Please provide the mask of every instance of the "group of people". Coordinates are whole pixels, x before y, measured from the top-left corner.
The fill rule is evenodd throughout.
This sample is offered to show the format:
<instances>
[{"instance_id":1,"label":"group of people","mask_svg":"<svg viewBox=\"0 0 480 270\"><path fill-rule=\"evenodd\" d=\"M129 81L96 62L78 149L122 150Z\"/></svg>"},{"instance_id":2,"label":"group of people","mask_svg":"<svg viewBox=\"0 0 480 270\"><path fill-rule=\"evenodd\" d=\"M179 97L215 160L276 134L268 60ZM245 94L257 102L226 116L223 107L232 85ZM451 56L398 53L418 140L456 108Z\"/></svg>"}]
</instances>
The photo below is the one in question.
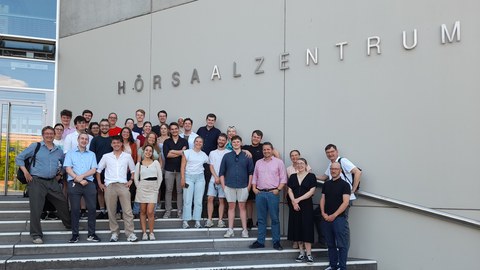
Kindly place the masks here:
<instances>
[{"instance_id":1,"label":"group of people","mask_svg":"<svg viewBox=\"0 0 480 270\"><path fill-rule=\"evenodd\" d=\"M16 163L25 174L28 183L30 204L30 234L34 244L43 244L43 235L39 219L46 199L53 204L64 225L72 230L71 244L79 241L79 219L84 211L88 219L88 232L87 241L101 241L95 233L96 218L108 218L111 234L110 241L115 242L119 239L118 215L123 217L127 241L138 241L134 231L134 215L139 215L142 232L142 240L155 240L154 228L155 210L160 201L159 192L161 184L165 179L165 212L163 218L170 218L173 212L172 198L174 185L176 189L177 217L183 220L182 227L186 229L190 227L189 221L193 219L195 228L200 228L204 193L207 188L207 219L203 226L213 227L214 200L218 197L218 228L228 227L223 237L234 237L234 222L237 204L242 228L241 237L249 238L249 231L253 226L252 211L255 204L257 216L258 238L249 248L264 248L268 216L271 221L273 248L281 251L279 214L280 194L284 189L289 207L288 237L301 252L295 261L313 263L311 251L314 240L314 221L313 196L319 179L325 181L320 202L321 228L329 251L330 269L345 269L349 243L348 210L360 182L361 170L347 159L339 156L335 145L327 145L325 152L330 163L324 175L316 177L298 150L293 150L289 153L293 164L287 168L270 142L262 143L263 133L259 129L252 132L250 145L244 145L234 126L229 126L225 134L215 127L216 117L214 113L207 114L205 126L200 127L196 133L192 131L193 119L186 118L167 124L167 113L163 110L158 112L159 124L154 126L149 121L145 121L145 111L140 109L135 112L136 123L130 118L126 119L124 128L117 126L118 114L112 113L97 123L92 121L93 112L88 109L74 119L74 127L70 126L72 112L68 110L60 111L61 122L52 127L48 126L42 129L42 141L37 151L37 143L32 144L16 157ZM34 156L36 160L35 166L26 169L24 160ZM227 205L227 225L223 220L226 199ZM97 202L101 213L96 216Z\"/></svg>"}]
</instances>

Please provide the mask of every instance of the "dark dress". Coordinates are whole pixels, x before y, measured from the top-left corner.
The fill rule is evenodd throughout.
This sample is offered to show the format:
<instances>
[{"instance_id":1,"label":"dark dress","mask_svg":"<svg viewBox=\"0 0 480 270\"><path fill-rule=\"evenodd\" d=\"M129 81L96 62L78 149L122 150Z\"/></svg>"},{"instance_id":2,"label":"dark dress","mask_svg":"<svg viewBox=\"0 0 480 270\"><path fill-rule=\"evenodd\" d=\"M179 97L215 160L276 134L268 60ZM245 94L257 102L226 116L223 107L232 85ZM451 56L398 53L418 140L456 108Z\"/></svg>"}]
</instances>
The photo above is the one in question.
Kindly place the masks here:
<instances>
[{"instance_id":1,"label":"dark dress","mask_svg":"<svg viewBox=\"0 0 480 270\"><path fill-rule=\"evenodd\" d=\"M299 203L300 211L295 211L289 199L289 211L288 234L288 240L314 243L314 238L313 201L311 196L310 198L303 200ZM317 187L316 176L312 173L307 173L300 186L298 179L297 174L292 174L288 180L287 186L291 189L294 195L294 199L300 197L309 191L313 187Z\"/></svg>"}]
</instances>

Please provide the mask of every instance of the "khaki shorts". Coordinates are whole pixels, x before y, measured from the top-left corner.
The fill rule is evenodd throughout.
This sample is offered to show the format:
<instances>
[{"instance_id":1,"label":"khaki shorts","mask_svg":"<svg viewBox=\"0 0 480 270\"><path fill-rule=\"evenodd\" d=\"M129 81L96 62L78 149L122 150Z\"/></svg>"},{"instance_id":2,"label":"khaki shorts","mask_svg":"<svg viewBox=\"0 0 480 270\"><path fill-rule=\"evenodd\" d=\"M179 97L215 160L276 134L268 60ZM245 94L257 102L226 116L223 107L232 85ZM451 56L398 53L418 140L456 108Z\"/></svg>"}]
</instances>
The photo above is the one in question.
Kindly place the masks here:
<instances>
[{"instance_id":1,"label":"khaki shorts","mask_svg":"<svg viewBox=\"0 0 480 270\"><path fill-rule=\"evenodd\" d=\"M227 186L225 186L225 191L224 189L225 195L225 199L226 197L227 202L246 202L248 198L249 193L247 187L243 188L231 188Z\"/></svg>"}]
</instances>

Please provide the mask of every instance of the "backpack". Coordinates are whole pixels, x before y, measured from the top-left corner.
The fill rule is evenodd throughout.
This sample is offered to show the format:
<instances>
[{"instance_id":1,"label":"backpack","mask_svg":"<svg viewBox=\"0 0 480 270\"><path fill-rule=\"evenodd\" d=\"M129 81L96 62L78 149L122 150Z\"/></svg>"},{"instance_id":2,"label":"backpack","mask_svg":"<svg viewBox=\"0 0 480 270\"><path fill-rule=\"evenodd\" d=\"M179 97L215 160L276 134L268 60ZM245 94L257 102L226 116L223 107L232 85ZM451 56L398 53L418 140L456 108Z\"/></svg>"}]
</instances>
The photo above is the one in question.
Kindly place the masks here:
<instances>
[{"instance_id":1,"label":"backpack","mask_svg":"<svg viewBox=\"0 0 480 270\"><path fill-rule=\"evenodd\" d=\"M33 155L31 158L27 158L24 160L27 171L30 171L31 166L35 167L36 159L36 155L38 152L40 148L41 145L38 141ZM27 184L26 178L23 172L19 167L17 171L17 179L23 184ZM32 165L31 163L32 161Z\"/></svg>"},{"instance_id":2,"label":"backpack","mask_svg":"<svg viewBox=\"0 0 480 270\"><path fill-rule=\"evenodd\" d=\"M354 173L350 174L352 175L352 180L351 180L352 182L350 182L343 169L343 165L342 165L341 161L343 157L340 157L338 160L339 165L340 163L341 168L341 172L343 175L346 181L353 187L353 178L354 180L355 175ZM358 191L360 188L360 181L357 188ZM362 169L358 167L357 167L361 172L362 170Z\"/></svg>"}]
</instances>

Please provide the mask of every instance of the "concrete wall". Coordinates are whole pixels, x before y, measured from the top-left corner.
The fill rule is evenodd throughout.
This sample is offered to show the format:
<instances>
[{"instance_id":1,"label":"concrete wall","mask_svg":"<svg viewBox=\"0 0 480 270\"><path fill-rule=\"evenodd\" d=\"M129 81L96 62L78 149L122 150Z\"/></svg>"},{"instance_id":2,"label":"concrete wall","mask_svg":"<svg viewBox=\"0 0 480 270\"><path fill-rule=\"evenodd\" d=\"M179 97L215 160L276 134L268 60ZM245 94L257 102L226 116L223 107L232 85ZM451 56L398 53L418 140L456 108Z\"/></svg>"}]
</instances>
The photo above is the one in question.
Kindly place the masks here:
<instances>
[{"instance_id":1,"label":"concrete wall","mask_svg":"<svg viewBox=\"0 0 480 270\"><path fill-rule=\"evenodd\" d=\"M361 189L393 198L475 218L480 217L479 176L473 171L478 161L480 129L477 121L480 78L477 74L477 64L480 60L478 27L480 18L472 11L480 9L479 1L404 1L396 3L374 0L357 2L345 1L230 1L210 0L181 5L61 38L59 56L58 109L70 108L79 113L86 108L92 108L97 119L115 110L121 119L133 116L136 108L145 108L150 119L156 124L156 112L161 109L169 111L169 120L175 120L180 116L194 118L194 129L204 124L205 114L215 112L218 116L218 126L224 131L228 125L235 125L247 143L252 129L261 128L285 157L292 148L299 148L317 174L323 172L327 164L323 151L325 144L334 143L340 147L341 154L348 157L365 171ZM442 265L453 265L451 258L462 257L462 266L474 268L479 260L467 252L477 250L478 231L455 224L379 205L371 207L360 201L352 211L352 256L378 259L381 269L442 269ZM461 22L461 42L441 44L441 25L445 23L450 32L456 20ZM411 51L402 47L402 31L407 31L408 43L412 42L413 28L418 30L418 46ZM367 37L380 36L381 55L374 51L367 56ZM319 63L306 65L306 49L313 51L317 46ZM288 70L281 72L279 58L282 52L289 52ZM133 91L136 76L140 74L145 83L142 92ZM264 57L263 74L254 74L257 64L256 57ZM339 60L339 48L334 45L344 41L348 42L344 49L344 60ZM161 75L161 89L153 89L153 75ZM211 80L212 69L216 64L223 78ZM117 83L126 81L126 94L119 95ZM176 87L171 84L174 71L179 73L180 85ZM190 82L194 68L198 71L200 83ZM242 77L234 77L234 61ZM461 248L453 248L449 243L463 244Z\"/></svg>"}]
</instances>

